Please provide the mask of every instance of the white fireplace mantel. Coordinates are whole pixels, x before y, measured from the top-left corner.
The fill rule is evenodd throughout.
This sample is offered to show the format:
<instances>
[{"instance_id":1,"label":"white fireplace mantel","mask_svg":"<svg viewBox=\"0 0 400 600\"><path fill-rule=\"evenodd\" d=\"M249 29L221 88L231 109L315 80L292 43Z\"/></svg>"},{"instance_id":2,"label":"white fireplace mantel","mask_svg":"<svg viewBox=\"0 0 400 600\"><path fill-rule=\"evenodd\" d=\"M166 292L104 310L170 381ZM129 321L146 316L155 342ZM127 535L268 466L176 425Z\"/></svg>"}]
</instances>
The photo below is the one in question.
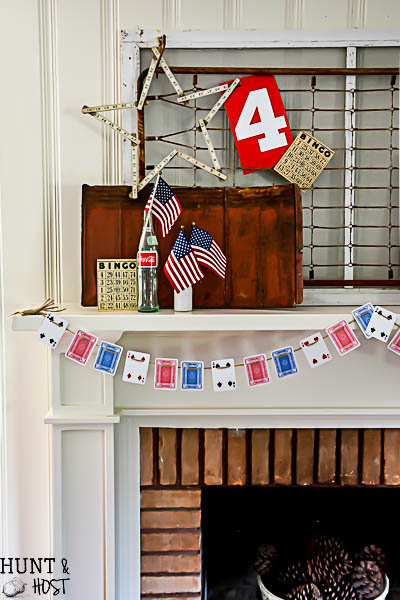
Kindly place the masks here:
<instances>
[{"instance_id":1,"label":"white fireplace mantel","mask_svg":"<svg viewBox=\"0 0 400 600\"><path fill-rule=\"evenodd\" d=\"M186 313L176 313L172 310L164 309L157 313L148 314L136 312L129 313L117 312L99 312L96 307L82 307L77 304L70 304L66 306L65 316L69 322L69 327L74 330L82 328L92 331L122 332L127 331L154 332L183 331L187 332L196 331L271 331L323 329L332 324L336 320L352 318L351 311L352 307L340 306L308 307L298 307L291 309L259 310L196 310ZM13 328L17 331L36 331L42 320L42 316L14 316L13 321Z\"/></svg>"},{"instance_id":2,"label":"white fireplace mantel","mask_svg":"<svg viewBox=\"0 0 400 600\"><path fill-rule=\"evenodd\" d=\"M237 369L238 388L235 393L216 394L212 392L209 370L206 375L205 391L201 393L159 392L152 390L152 368L144 387L123 383L121 379L124 357L114 378L94 371L92 363L83 368L62 357L71 335L54 351L49 350L50 410L44 421L51 426L52 452L52 513L54 554L68 557L72 574L69 591L71 597L140 600L140 514L139 507L140 485L139 438L140 427L244 428L400 428L400 400L398 396L398 358L380 342L365 340L359 331L361 348L343 359L336 354L328 367L311 370L299 355L300 374L279 383L273 375L273 382L261 390L248 390L242 369ZM239 363L244 356L257 352L266 352L289 344L298 345L298 340L310 333L324 329L339 319L351 319L351 307L298 308L291 310L257 311L231 311L201 310L179 315L165 309L157 314L98 313L97 309L68 305L65 315L72 332L81 327L108 341L119 342L126 348L149 351L152 356L171 356L209 361L215 358L233 356ZM43 318L39 316L15 316L12 321L14 331L36 331Z\"/></svg>"}]
</instances>

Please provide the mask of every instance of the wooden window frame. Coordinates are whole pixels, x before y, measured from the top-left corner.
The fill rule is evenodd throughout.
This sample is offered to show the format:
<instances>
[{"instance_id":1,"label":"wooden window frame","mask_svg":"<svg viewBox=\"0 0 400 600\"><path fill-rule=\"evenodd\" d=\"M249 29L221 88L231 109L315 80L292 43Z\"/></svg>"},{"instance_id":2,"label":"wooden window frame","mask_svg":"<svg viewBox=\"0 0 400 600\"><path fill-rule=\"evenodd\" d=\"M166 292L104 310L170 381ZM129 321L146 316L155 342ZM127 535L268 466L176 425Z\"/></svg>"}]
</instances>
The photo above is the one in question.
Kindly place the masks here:
<instances>
[{"instance_id":1,"label":"wooden window frame","mask_svg":"<svg viewBox=\"0 0 400 600\"><path fill-rule=\"evenodd\" d=\"M260 30L230 30L210 31L204 30L166 31L166 47L172 49L224 49L321 48L346 48L346 68L357 68L357 49L369 47L400 47L400 29L376 30L354 30L318 31L296 30L268 31ZM303 306L311 305L360 304L367 300L376 303L400 305L400 291L392 288L358 288L345 286L345 279L353 279L353 268L345 266L344 288L329 288L319 287L305 288ZM141 51L153 47L160 32L156 30L145 30L129 31L121 30L122 102L136 99L138 78L141 72ZM133 132L137 131L136 111L123 111L122 118L123 127ZM345 189L345 223L349 221L354 198L352 189ZM123 175L124 183L130 184L130 152L123 152ZM346 134L346 147L345 154L346 164L350 164L353 159L350 149L352 143L351 136ZM349 98L345 101L351 102L350 90L354 88L356 76L349 74L346 78L346 87L349 91ZM347 170L345 175L346 179L353 177L352 171ZM349 230L345 230L345 236L349 236ZM351 251L345 248L345 253Z\"/></svg>"}]
</instances>

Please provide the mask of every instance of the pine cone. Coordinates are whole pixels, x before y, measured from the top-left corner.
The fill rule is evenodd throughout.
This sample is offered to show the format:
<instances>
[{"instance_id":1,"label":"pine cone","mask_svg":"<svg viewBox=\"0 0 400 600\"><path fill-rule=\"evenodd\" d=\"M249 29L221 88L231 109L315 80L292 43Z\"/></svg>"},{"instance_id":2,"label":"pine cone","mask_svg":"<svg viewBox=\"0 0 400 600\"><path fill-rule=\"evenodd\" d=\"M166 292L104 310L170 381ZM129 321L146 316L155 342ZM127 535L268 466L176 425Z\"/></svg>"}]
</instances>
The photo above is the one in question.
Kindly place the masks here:
<instances>
[{"instance_id":1,"label":"pine cone","mask_svg":"<svg viewBox=\"0 0 400 600\"><path fill-rule=\"evenodd\" d=\"M293 561L281 568L277 574L276 580L280 588L292 589L294 586L298 586L302 584L306 584L309 580L307 573L307 570L305 565L299 561Z\"/></svg>"},{"instance_id":2,"label":"pine cone","mask_svg":"<svg viewBox=\"0 0 400 600\"><path fill-rule=\"evenodd\" d=\"M375 562L385 573L387 569L386 556L382 548L378 547L374 545L368 545L370 546L365 546L360 554L360 560L366 561L370 561Z\"/></svg>"},{"instance_id":3,"label":"pine cone","mask_svg":"<svg viewBox=\"0 0 400 600\"><path fill-rule=\"evenodd\" d=\"M318 587L314 583L307 584L298 586L286 595L286 600L322 600L322 595Z\"/></svg>"},{"instance_id":4,"label":"pine cone","mask_svg":"<svg viewBox=\"0 0 400 600\"><path fill-rule=\"evenodd\" d=\"M333 536L329 536L322 534L314 534L310 539L308 545L310 554L315 553L330 551L331 550L339 552L345 549L343 541Z\"/></svg>"},{"instance_id":5,"label":"pine cone","mask_svg":"<svg viewBox=\"0 0 400 600\"><path fill-rule=\"evenodd\" d=\"M332 580L329 584L322 586L322 591L324 600L358 600L358 596L352 587L350 577L344 577L339 581Z\"/></svg>"},{"instance_id":6,"label":"pine cone","mask_svg":"<svg viewBox=\"0 0 400 600\"><path fill-rule=\"evenodd\" d=\"M379 566L375 562L362 560L355 566L352 578L352 587L355 591L361 600L370 600L375 598L383 592L385 585L384 576Z\"/></svg>"},{"instance_id":7,"label":"pine cone","mask_svg":"<svg viewBox=\"0 0 400 600\"><path fill-rule=\"evenodd\" d=\"M353 568L353 564L347 552L343 548L339 550L330 549L323 552L321 551L312 555L307 564L307 571L311 579L315 583L326 583L334 581L339 581L345 576L351 574Z\"/></svg>"},{"instance_id":8,"label":"pine cone","mask_svg":"<svg viewBox=\"0 0 400 600\"><path fill-rule=\"evenodd\" d=\"M271 572L276 563L277 555L276 549L273 545L269 544L263 544L257 549L256 553L256 557L254 563L254 568L260 575L264 575Z\"/></svg>"}]
</instances>

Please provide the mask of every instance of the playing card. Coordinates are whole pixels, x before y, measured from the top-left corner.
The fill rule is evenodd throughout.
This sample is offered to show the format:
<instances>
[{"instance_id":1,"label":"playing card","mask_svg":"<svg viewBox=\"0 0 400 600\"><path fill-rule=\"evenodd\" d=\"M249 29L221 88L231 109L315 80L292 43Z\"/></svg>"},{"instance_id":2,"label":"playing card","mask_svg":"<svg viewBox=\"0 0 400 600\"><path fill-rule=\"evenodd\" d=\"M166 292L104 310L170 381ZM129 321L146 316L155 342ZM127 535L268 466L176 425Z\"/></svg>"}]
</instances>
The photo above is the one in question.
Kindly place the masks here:
<instances>
[{"instance_id":1,"label":"playing card","mask_svg":"<svg viewBox=\"0 0 400 600\"><path fill-rule=\"evenodd\" d=\"M163 358L156 358L155 364L154 383L154 388L158 390L177 390L177 377L178 361L177 359Z\"/></svg>"},{"instance_id":2,"label":"playing card","mask_svg":"<svg viewBox=\"0 0 400 600\"><path fill-rule=\"evenodd\" d=\"M331 356L327 346L320 332L318 332L300 341L300 344L306 358L311 368L315 368L321 366L325 364L331 360Z\"/></svg>"},{"instance_id":3,"label":"playing card","mask_svg":"<svg viewBox=\"0 0 400 600\"><path fill-rule=\"evenodd\" d=\"M353 316L360 328L362 332L367 339L371 338L371 335L366 334L366 330L369 323L372 315L374 311L374 307L371 303L367 303L362 306L357 308L352 311Z\"/></svg>"},{"instance_id":4,"label":"playing card","mask_svg":"<svg viewBox=\"0 0 400 600\"><path fill-rule=\"evenodd\" d=\"M187 391L203 391L204 369L204 363L201 361L181 361L181 389Z\"/></svg>"},{"instance_id":5,"label":"playing card","mask_svg":"<svg viewBox=\"0 0 400 600\"><path fill-rule=\"evenodd\" d=\"M399 329L388 345L387 348L396 354L400 355L400 331Z\"/></svg>"},{"instance_id":6,"label":"playing card","mask_svg":"<svg viewBox=\"0 0 400 600\"><path fill-rule=\"evenodd\" d=\"M97 343L98 339L97 337L83 330L79 329L75 334L65 354L66 357L82 365L86 365Z\"/></svg>"},{"instance_id":7,"label":"playing card","mask_svg":"<svg viewBox=\"0 0 400 600\"><path fill-rule=\"evenodd\" d=\"M379 340L386 343L389 338L394 325L396 323L397 315L394 313L386 309L379 306L376 306L370 320L366 330L366 334Z\"/></svg>"},{"instance_id":8,"label":"playing card","mask_svg":"<svg viewBox=\"0 0 400 600\"><path fill-rule=\"evenodd\" d=\"M236 380L234 358L226 359L216 360L212 361L211 365L212 369L213 386L215 392L232 391L236 389Z\"/></svg>"},{"instance_id":9,"label":"playing card","mask_svg":"<svg viewBox=\"0 0 400 600\"><path fill-rule=\"evenodd\" d=\"M108 342L102 341L95 361L94 368L95 369L100 371L111 375L115 375L118 365L120 359L123 351L122 347Z\"/></svg>"},{"instance_id":10,"label":"playing card","mask_svg":"<svg viewBox=\"0 0 400 600\"><path fill-rule=\"evenodd\" d=\"M351 329L347 321L346 320L342 320L327 328L326 330L331 340L338 352L340 356L342 356L355 349L359 347L360 343L354 332Z\"/></svg>"},{"instance_id":11,"label":"playing card","mask_svg":"<svg viewBox=\"0 0 400 600\"><path fill-rule=\"evenodd\" d=\"M138 384L145 384L150 360L150 354L140 352L136 351L128 351L127 354L122 379L124 382L128 382Z\"/></svg>"},{"instance_id":12,"label":"playing card","mask_svg":"<svg viewBox=\"0 0 400 600\"><path fill-rule=\"evenodd\" d=\"M53 349L56 348L68 325L68 321L59 315L49 312L44 318L40 327L36 334L37 339L48 346Z\"/></svg>"},{"instance_id":13,"label":"playing card","mask_svg":"<svg viewBox=\"0 0 400 600\"><path fill-rule=\"evenodd\" d=\"M258 386L263 385L270 383L270 379L267 367L267 360L265 354L261 354L244 358L244 363L247 380L250 387Z\"/></svg>"},{"instance_id":14,"label":"playing card","mask_svg":"<svg viewBox=\"0 0 400 600\"><path fill-rule=\"evenodd\" d=\"M293 347L290 346L285 348L277 350L272 352L272 356L277 373L279 379L281 378L298 373L298 368L295 359Z\"/></svg>"}]
</instances>

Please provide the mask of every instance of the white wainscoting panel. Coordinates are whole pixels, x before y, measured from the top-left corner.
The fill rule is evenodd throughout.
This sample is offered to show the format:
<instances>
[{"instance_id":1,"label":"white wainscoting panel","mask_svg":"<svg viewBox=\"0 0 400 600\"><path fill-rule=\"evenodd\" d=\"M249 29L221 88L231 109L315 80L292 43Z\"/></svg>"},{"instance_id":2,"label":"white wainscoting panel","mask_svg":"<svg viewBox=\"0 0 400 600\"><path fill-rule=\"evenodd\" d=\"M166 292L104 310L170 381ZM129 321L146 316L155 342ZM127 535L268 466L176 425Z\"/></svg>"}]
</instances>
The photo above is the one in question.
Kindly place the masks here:
<instances>
[{"instance_id":1,"label":"white wainscoting panel","mask_svg":"<svg viewBox=\"0 0 400 600\"><path fill-rule=\"evenodd\" d=\"M97 416L112 415L114 411L113 404L113 377L94 370L95 350L87 365L81 366L68 359L62 354L53 353L51 362L52 378L52 413L57 416L74 416L78 415Z\"/></svg>"},{"instance_id":2,"label":"white wainscoting panel","mask_svg":"<svg viewBox=\"0 0 400 600\"><path fill-rule=\"evenodd\" d=\"M396 0L365 0L366 2L365 26L370 28L375 27L400 27L400 3Z\"/></svg>"},{"instance_id":3,"label":"white wainscoting panel","mask_svg":"<svg viewBox=\"0 0 400 600\"><path fill-rule=\"evenodd\" d=\"M351 26L349 23L349 13L351 10L351 1L347 0L336 0L336 2L315 0L306 0L303 2L302 19L305 28L314 29L344 29Z\"/></svg>"},{"instance_id":4,"label":"white wainscoting panel","mask_svg":"<svg viewBox=\"0 0 400 600\"><path fill-rule=\"evenodd\" d=\"M194 29L224 29L224 4L223 0L203 0L200 2L192 2L182 1L181 6L181 29L193 28Z\"/></svg>"},{"instance_id":5,"label":"white wainscoting panel","mask_svg":"<svg viewBox=\"0 0 400 600\"><path fill-rule=\"evenodd\" d=\"M69 598L92 598L108 600L114 600L115 581L114 536L114 454L112 425L74 426L57 426L53 427L53 459L54 553L56 557L67 558L70 570L70 582L68 582Z\"/></svg>"},{"instance_id":6,"label":"white wainscoting panel","mask_svg":"<svg viewBox=\"0 0 400 600\"><path fill-rule=\"evenodd\" d=\"M152 2L147 2L127 0L119 0L120 23L121 27L125 29L133 27L139 27L144 29L149 28L154 28L163 29L163 8L164 0L152 0Z\"/></svg>"},{"instance_id":7,"label":"white wainscoting panel","mask_svg":"<svg viewBox=\"0 0 400 600\"><path fill-rule=\"evenodd\" d=\"M140 499L140 447L139 432L135 418L125 416L115 428L115 488L116 558L116 599L121 600L135 600L140 598L140 513L139 509Z\"/></svg>"},{"instance_id":8,"label":"white wainscoting panel","mask_svg":"<svg viewBox=\"0 0 400 600\"><path fill-rule=\"evenodd\" d=\"M283 29L285 26L286 6L283 0L277 3L272 7L270 2L264 2L260 3L259 0L243 0L240 27L244 29L267 29L274 30Z\"/></svg>"},{"instance_id":9,"label":"white wainscoting panel","mask_svg":"<svg viewBox=\"0 0 400 600\"><path fill-rule=\"evenodd\" d=\"M80 252L81 190L84 183L94 185L104 183L103 142L107 144L109 139L104 126L92 118L81 113L81 109L84 104L91 105L101 104L104 88L103 80L105 73L102 63L103 52L101 35L102 31L101 4L99 0L87 0L83 3L76 0L69 2L58 2L58 35L60 119L61 186L63 227L62 236L65 243L63 251L64 299L80 299Z\"/></svg>"}]
</instances>

